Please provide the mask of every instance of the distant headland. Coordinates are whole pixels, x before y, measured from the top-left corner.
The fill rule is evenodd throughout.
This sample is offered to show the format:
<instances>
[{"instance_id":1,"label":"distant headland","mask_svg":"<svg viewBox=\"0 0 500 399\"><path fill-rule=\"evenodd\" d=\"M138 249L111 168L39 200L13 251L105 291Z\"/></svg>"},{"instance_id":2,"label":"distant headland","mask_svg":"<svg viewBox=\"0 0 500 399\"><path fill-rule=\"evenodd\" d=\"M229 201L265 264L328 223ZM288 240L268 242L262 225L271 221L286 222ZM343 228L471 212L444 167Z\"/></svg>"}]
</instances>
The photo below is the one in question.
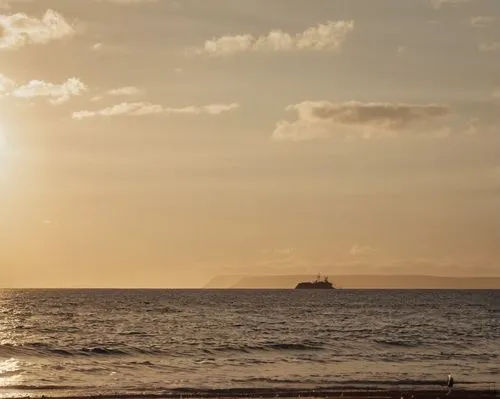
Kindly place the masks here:
<instances>
[{"instance_id":1,"label":"distant headland","mask_svg":"<svg viewBox=\"0 0 500 399\"><path fill-rule=\"evenodd\" d=\"M334 284L336 288L353 289L500 289L500 277L450 277L419 275L331 275L330 279ZM313 275L220 275L211 279L203 288L211 289L294 289L299 282L312 281L317 277Z\"/></svg>"}]
</instances>

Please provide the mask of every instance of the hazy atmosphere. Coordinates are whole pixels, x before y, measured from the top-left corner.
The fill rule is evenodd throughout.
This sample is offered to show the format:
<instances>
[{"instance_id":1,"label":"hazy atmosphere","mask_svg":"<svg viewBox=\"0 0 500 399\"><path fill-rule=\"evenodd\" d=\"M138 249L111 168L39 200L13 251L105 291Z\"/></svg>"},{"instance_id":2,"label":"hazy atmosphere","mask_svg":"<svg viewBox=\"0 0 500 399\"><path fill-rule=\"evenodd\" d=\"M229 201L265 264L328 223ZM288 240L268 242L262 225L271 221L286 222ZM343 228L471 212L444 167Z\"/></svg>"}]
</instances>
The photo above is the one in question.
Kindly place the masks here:
<instances>
[{"instance_id":1,"label":"hazy atmosphere","mask_svg":"<svg viewBox=\"0 0 500 399\"><path fill-rule=\"evenodd\" d=\"M496 0L308 0L182 0L0 0L0 287L201 287L215 275L317 274L418 274L442 276L500 276L500 2Z\"/></svg>"}]
</instances>

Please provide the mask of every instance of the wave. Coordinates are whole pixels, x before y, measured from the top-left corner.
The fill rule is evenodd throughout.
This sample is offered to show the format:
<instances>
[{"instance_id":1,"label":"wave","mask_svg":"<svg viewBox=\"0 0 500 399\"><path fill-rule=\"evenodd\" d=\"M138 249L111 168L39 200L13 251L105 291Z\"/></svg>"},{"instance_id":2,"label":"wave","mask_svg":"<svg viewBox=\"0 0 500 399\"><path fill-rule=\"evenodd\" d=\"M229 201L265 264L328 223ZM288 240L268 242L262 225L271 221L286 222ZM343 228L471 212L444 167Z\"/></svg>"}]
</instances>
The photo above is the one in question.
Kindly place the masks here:
<instances>
[{"instance_id":1,"label":"wave","mask_svg":"<svg viewBox=\"0 0 500 399\"><path fill-rule=\"evenodd\" d=\"M421 345L422 344L418 341L410 341L400 340L380 339L376 339L373 341L379 344L391 346L410 347L417 347Z\"/></svg>"},{"instance_id":2,"label":"wave","mask_svg":"<svg viewBox=\"0 0 500 399\"><path fill-rule=\"evenodd\" d=\"M130 354L126 352L128 351L118 349L102 347L92 347L88 348L83 348L82 347L81 352L89 354L108 355L125 355Z\"/></svg>"},{"instance_id":3,"label":"wave","mask_svg":"<svg viewBox=\"0 0 500 399\"><path fill-rule=\"evenodd\" d=\"M17 356L21 357L28 356L42 356L47 357L60 356L64 357L81 356L126 356L149 355L162 355L164 352L156 350L149 350L141 348L131 347L118 347L99 346L85 347L76 349L53 347L48 344L37 342L19 345L9 344L4 344L0 345L0 357L8 357Z\"/></svg>"},{"instance_id":4,"label":"wave","mask_svg":"<svg viewBox=\"0 0 500 399\"><path fill-rule=\"evenodd\" d=\"M212 348L201 348L202 352L208 354L214 354L214 352L232 352L249 353L257 351L316 351L324 349L323 345L316 343L311 343L307 342L303 343L271 342L264 342L266 343L255 344L233 345L229 344Z\"/></svg>"},{"instance_id":5,"label":"wave","mask_svg":"<svg viewBox=\"0 0 500 399\"><path fill-rule=\"evenodd\" d=\"M324 348L320 345L316 344L294 343L273 343L265 345L267 348L279 350L290 350L301 351L316 350L320 350Z\"/></svg>"}]
</instances>

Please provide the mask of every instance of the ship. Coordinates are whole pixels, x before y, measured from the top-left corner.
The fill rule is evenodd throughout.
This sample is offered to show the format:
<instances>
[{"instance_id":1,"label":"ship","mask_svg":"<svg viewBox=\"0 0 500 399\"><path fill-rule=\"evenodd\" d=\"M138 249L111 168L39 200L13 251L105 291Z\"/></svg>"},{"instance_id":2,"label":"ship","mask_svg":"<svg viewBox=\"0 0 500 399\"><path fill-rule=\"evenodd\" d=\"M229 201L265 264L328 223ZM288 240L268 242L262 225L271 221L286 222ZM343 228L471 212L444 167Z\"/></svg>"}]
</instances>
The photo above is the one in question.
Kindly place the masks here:
<instances>
[{"instance_id":1,"label":"ship","mask_svg":"<svg viewBox=\"0 0 500 399\"><path fill-rule=\"evenodd\" d=\"M315 281L311 282L299 282L295 288L296 289L335 289L335 288L332 283L328 280L328 277L326 277L322 280L320 275L318 275Z\"/></svg>"}]
</instances>

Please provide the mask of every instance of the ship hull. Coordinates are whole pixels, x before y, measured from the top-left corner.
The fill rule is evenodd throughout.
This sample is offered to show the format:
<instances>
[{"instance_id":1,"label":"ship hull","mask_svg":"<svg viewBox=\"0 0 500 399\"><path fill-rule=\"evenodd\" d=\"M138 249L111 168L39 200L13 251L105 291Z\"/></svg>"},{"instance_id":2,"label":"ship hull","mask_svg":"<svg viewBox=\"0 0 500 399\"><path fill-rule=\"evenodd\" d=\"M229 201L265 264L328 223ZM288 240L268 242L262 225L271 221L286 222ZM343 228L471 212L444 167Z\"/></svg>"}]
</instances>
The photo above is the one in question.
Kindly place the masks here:
<instances>
[{"instance_id":1,"label":"ship hull","mask_svg":"<svg viewBox=\"0 0 500 399\"><path fill-rule=\"evenodd\" d=\"M323 282L318 282L314 283L310 282L301 282L294 288L296 289L300 289L319 290L317 289L324 290L330 290L335 289L331 284Z\"/></svg>"}]
</instances>

